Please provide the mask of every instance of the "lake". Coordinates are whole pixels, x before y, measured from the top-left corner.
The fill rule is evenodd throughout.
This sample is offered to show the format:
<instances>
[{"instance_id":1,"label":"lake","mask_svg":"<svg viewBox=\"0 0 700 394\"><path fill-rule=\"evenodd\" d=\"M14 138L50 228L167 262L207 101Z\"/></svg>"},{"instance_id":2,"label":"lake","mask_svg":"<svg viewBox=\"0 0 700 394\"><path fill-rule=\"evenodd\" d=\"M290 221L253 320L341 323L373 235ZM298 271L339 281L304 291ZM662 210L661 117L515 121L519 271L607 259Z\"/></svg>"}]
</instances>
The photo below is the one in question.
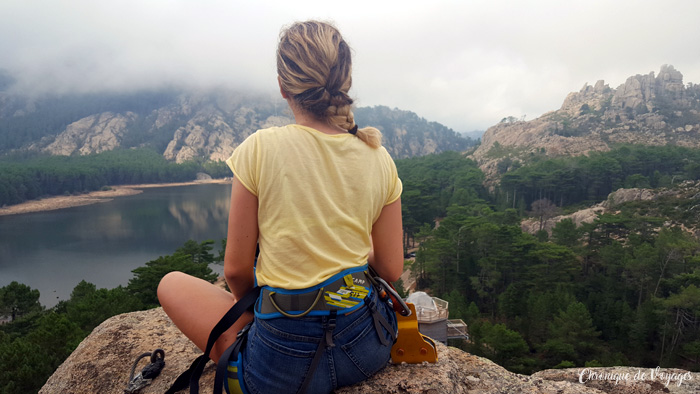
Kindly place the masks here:
<instances>
[{"instance_id":1,"label":"lake","mask_svg":"<svg viewBox=\"0 0 700 394\"><path fill-rule=\"evenodd\" d=\"M99 288L113 288L119 285L126 285L132 276L131 270L164 255L170 255L187 240L192 239L199 242L209 239L215 240L214 253L218 253L220 242L226 235L230 193L230 184L203 184L186 186L147 188L140 194L116 198L109 202L45 212L0 216L0 288L15 280L41 292L41 304L50 308L60 300L68 299L73 288L83 279L94 284ZM211 266L218 272L222 272L222 266Z\"/></svg>"}]
</instances>

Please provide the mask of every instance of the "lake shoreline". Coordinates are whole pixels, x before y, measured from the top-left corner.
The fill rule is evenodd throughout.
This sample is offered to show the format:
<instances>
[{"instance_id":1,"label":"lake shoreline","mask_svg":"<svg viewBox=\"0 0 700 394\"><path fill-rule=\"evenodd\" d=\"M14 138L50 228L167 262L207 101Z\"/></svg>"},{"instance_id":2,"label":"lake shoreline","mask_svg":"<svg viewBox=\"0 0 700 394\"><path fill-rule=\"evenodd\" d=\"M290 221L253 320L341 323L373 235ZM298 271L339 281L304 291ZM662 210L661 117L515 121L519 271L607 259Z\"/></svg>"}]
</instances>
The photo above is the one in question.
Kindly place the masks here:
<instances>
[{"instance_id":1,"label":"lake shoreline","mask_svg":"<svg viewBox=\"0 0 700 394\"><path fill-rule=\"evenodd\" d=\"M38 212L43 212L111 201L115 198L125 196L133 195L142 193L142 189L164 187L197 185L200 184L224 184L231 183L231 178L226 179L219 179L201 180L188 182L170 183L124 185L110 186L110 190L88 192L80 195L56 196L48 197L40 199L27 201L19 204L4 207L0 207L0 216L24 214Z\"/></svg>"}]
</instances>

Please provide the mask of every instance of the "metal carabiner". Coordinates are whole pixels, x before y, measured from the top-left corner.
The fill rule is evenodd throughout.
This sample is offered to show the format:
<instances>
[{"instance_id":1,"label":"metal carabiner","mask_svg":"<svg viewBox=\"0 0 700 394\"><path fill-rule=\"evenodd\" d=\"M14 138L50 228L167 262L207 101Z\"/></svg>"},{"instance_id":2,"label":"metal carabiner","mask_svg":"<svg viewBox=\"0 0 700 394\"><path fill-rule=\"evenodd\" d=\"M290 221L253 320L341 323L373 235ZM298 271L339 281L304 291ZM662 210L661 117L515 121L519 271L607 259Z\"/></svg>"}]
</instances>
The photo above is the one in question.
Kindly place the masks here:
<instances>
[{"instance_id":1,"label":"metal carabiner","mask_svg":"<svg viewBox=\"0 0 700 394\"><path fill-rule=\"evenodd\" d=\"M382 289L388 293L392 301L398 303L401 309L399 312L402 316L411 316L411 310L393 287L380 277L377 276L373 278L382 288Z\"/></svg>"},{"instance_id":2,"label":"metal carabiner","mask_svg":"<svg viewBox=\"0 0 700 394\"><path fill-rule=\"evenodd\" d=\"M164 351L161 349L157 349L153 352L147 352L140 355L133 363L127 387L124 391L125 394L132 394L137 392L150 383L158 375L165 365L164 358ZM151 363L144 367L141 372L134 376L135 370L138 364L141 359L150 356Z\"/></svg>"}]
</instances>

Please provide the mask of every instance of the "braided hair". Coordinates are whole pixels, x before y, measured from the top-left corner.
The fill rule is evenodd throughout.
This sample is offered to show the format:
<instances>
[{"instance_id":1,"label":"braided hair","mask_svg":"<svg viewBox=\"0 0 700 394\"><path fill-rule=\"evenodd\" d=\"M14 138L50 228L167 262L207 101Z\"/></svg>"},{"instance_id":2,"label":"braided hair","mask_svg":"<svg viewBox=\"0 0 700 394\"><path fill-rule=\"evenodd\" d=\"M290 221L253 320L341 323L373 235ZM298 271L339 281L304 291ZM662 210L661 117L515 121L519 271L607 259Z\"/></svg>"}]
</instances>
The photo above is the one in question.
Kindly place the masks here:
<instances>
[{"instance_id":1,"label":"braided hair","mask_svg":"<svg viewBox=\"0 0 700 394\"><path fill-rule=\"evenodd\" d=\"M357 128L352 110L353 99L348 95L352 82L351 72L352 66L351 49L334 26L328 23L316 21L296 22L282 31L277 52L277 69L281 87L295 102L303 110L319 119L349 131L373 148L381 147L381 132L374 127Z\"/></svg>"}]
</instances>

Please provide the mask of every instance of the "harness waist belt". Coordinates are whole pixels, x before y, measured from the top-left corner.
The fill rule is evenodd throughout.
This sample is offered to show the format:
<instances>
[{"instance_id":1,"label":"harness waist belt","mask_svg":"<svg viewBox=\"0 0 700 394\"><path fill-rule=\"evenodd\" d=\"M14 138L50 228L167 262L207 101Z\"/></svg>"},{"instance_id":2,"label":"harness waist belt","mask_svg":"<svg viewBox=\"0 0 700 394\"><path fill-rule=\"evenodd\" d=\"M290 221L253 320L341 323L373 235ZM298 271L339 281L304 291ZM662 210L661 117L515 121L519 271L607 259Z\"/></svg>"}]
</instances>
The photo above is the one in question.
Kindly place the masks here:
<instances>
[{"instance_id":1,"label":"harness waist belt","mask_svg":"<svg viewBox=\"0 0 700 394\"><path fill-rule=\"evenodd\" d=\"M255 313L258 318L267 319L285 316L293 318L307 316L318 316L329 315L332 310L340 314L346 314L354 311L365 305L365 298L371 294L373 286L368 279L367 265L342 271L320 284L307 289L289 290L264 286L255 308Z\"/></svg>"}]
</instances>

